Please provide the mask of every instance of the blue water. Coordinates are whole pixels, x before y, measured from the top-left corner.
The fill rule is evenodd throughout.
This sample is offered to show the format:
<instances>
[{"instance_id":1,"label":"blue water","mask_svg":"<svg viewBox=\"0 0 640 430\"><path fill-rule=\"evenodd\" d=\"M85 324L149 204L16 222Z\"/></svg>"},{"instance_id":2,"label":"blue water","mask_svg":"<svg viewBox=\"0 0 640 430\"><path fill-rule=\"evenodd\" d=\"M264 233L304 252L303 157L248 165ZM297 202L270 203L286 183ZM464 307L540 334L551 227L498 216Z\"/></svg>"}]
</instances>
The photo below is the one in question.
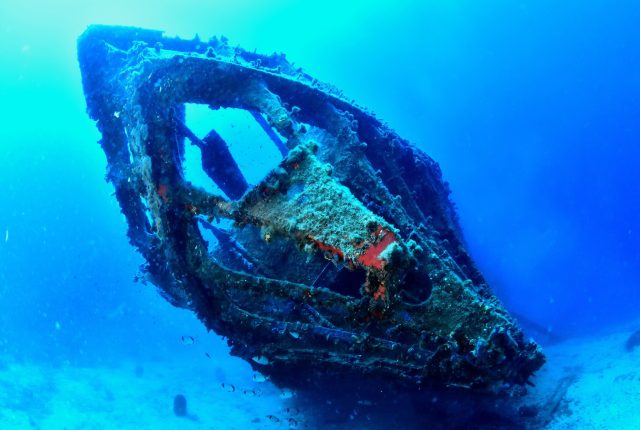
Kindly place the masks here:
<instances>
[{"instance_id":1,"label":"blue water","mask_svg":"<svg viewBox=\"0 0 640 430\"><path fill-rule=\"evenodd\" d=\"M635 1L426 1L217 1L56 1L3 0L0 6L0 330L0 355L24 361L86 365L113 364L125 359L159 359L167 355L191 359L179 337L202 329L194 317L167 304L151 288L131 281L142 261L126 240L126 226L109 185L104 180L106 160L98 143L99 133L86 114L75 48L76 38L91 23L131 25L165 30L172 35L207 38L223 34L235 45L265 53L280 51L316 78L331 83L371 110L440 163L446 180L450 183L469 248L494 290L510 310L563 337L587 335L640 317L640 182L637 175L640 158L640 7Z\"/></svg>"}]
</instances>

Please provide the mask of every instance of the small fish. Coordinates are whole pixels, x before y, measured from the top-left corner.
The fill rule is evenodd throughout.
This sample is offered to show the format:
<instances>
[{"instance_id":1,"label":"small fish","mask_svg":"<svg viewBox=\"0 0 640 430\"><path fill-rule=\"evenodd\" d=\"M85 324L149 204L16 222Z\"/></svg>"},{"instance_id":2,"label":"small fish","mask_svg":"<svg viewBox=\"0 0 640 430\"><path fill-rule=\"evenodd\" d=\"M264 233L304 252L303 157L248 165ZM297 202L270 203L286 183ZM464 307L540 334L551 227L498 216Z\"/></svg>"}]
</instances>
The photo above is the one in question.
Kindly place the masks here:
<instances>
[{"instance_id":1,"label":"small fish","mask_svg":"<svg viewBox=\"0 0 640 430\"><path fill-rule=\"evenodd\" d=\"M183 336L182 335L181 340L184 345L193 345L195 342L195 338L192 336Z\"/></svg>"},{"instance_id":2,"label":"small fish","mask_svg":"<svg viewBox=\"0 0 640 430\"><path fill-rule=\"evenodd\" d=\"M256 363L262 365L268 365L271 363L269 359L263 356L259 355L260 356L256 356L252 357L252 360Z\"/></svg>"},{"instance_id":3,"label":"small fish","mask_svg":"<svg viewBox=\"0 0 640 430\"><path fill-rule=\"evenodd\" d=\"M9 231L10 230L6 229L5 234L5 242L8 242L9 238Z\"/></svg>"},{"instance_id":4,"label":"small fish","mask_svg":"<svg viewBox=\"0 0 640 430\"><path fill-rule=\"evenodd\" d=\"M222 383L221 384L222 389L228 392L234 392L236 391L236 387L232 384L228 384Z\"/></svg>"},{"instance_id":5,"label":"small fish","mask_svg":"<svg viewBox=\"0 0 640 430\"><path fill-rule=\"evenodd\" d=\"M289 399L293 397L294 395L293 391L288 389L283 389L281 392L279 397L282 399Z\"/></svg>"},{"instance_id":6,"label":"small fish","mask_svg":"<svg viewBox=\"0 0 640 430\"><path fill-rule=\"evenodd\" d=\"M300 413L300 409L296 407L286 407L285 410L286 413L292 416L295 416L299 414Z\"/></svg>"},{"instance_id":7,"label":"small fish","mask_svg":"<svg viewBox=\"0 0 640 430\"><path fill-rule=\"evenodd\" d=\"M250 397L259 397L262 395L262 391L258 389L245 389L242 391L243 395Z\"/></svg>"},{"instance_id":8,"label":"small fish","mask_svg":"<svg viewBox=\"0 0 640 430\"><path fill-rule=\"evenodd\" d=\"M357 403L364 406L372 406L373 404L374 403L368 400L358 400Z\"/></svg>"},{"instance_id":9,"label":"small fish","mask_svg":"<svg viewBox=\"0 0 640 430\"><path fill-rule=\"evenodd\" d=\"M297 428L298 426L298 421L293 418L288 418L288 422L289 428Z\"/></svg>"},{"instance_id":10,"label":"small fish","mask_svg":"<svg viewBox=\"0 0 640 430\"><path fill-rule=\"evenodd\" d=\"M269 379L267 376L263 375L260 373L257 372L253 374L252 379L255 382L265 382Z\"/></svg>"},{"instance_id":11,"label":"small fish","mask_svg":"<svg viewBox=\"0 0 640 430\"><path fill-rule=\"evenodd\" d=\"M298 339L300 338L300 334L299 333L294 331L290 331L289 333L291 337L296 338L294 339Z\"/></svg>"},{"instance_id":12,"label":"small fish","mask_svg":"<svg viewBox=\"0 0 640 430\"><path fill-rule=\"evenodd\" d=\"M205 356L210 359L212 358L210 354L207 352L205 352Z\"/></svg>"},{"instance_id":13,"label":"small fish","mask_svg":"<svg viewBox=\"0 0 640 430\"><path fill-rule=\"evenodd\" d=\"M271 422L276 423L280 422L280 419L277 417L273 415L267 415L266 418Z\"/></svg>"}]
</instances>

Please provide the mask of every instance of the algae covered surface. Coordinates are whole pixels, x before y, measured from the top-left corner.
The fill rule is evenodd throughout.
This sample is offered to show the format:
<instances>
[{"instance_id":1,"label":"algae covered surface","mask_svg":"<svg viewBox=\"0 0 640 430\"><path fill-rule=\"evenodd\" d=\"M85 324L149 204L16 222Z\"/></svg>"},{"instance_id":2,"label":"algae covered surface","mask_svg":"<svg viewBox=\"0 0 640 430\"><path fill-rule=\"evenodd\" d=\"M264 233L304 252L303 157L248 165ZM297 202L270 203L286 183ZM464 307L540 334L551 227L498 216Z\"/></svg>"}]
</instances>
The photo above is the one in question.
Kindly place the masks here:
<instances>
[{"instance_id":1,"label":"algae covered surface","mask_svg":"<svg viewBox=\"0 0 640 430\"><path fill-rule=\"evenodd\" d=\"M313 78L278 55L265 56L230 47L225 40L198 41L164 37L160 32L130 28L93 26L79 38L79 56L89 113L102 132L110 179L129 227L129 238L146 260L144 275L173 303L193 310L207 327L228 338L232 351L280 385L300 388L320 384L337 375L374 380L384 377L406 387L437 386L501 392L526 383L545 360L539 347L525 336L492 293L464 247L455 211L438 164L365 110L345 100L340 91ZM225 152L223 140L197 137L184 124L184 103L204 103L212 109L245 109L264 126L275 144L282 139L284 156L278 166L236 200L206 190L184 179L184 146L209 141ZM200 227L204 226L216 235L218 246L212 250ZM216 157L203 157L204 171L215 172ZM335 266L320 270L322 257Z\"/></svg>"}]
</instances>

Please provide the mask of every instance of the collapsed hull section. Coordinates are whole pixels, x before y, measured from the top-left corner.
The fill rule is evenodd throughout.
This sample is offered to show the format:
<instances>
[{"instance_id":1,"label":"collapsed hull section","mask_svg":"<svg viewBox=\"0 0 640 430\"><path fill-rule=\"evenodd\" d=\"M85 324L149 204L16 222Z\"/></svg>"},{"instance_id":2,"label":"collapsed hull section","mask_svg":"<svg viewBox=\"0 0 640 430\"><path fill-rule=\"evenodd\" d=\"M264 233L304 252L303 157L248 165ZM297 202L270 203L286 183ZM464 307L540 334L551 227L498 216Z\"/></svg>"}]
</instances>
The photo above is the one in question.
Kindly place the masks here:
<instances>
[{"instance_id":1,"label":"collapsed hull section","mask_svg":"<svg viewBox=\"0 0 640 430\"><path fill-rule=\"evenodd\" d=\"M236 48L216 39L206 42L164 38L160 32L130 28L97 26L89 28L79 39L79 56L89 113L100 129L108 164L107 179L115 185L117 198L128 223L130 241L145 258L145 275L171 303L194 310L207 327L226 337L234 352L279 384L295 388L332 375L383 378L407 386L451 386L490 390L508 384L524 384L545 360L537 344L528 340L491 292L464 248L448 189L437 164L366 111L345 100L338 91L315 80L285 61L283 55L263 56ZM184 103L202 103L214 109L233 108L249 111L283 155L282 162L255 186L249 185L233 162L223 140L213 130L205 137L196 136L185 124ZM228 197L212 194L184 179L184 145L196 145L202 153L203 169ZM205 240L204 230L214 235L215 247Z\"/></svg>"}]
</instances>

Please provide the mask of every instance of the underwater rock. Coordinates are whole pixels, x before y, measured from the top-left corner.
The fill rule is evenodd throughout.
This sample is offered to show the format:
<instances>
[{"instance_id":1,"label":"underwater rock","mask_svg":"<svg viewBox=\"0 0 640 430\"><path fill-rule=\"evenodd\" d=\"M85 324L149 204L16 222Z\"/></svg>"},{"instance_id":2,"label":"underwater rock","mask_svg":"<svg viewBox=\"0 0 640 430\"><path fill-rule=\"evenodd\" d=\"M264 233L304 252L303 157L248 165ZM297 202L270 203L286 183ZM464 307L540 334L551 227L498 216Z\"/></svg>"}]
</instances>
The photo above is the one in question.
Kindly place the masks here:
<instances>
[{"instance_id":1,"label":"underwater rock","mask_svg":"<svg viewBox=\"0 0 640 430\"><path fill-rule=\"evenodd\" d=\"M625 349L630 352L634 350L636 347L640 346L640 330L637 330L630 335L625 344Z\"/></svg>"},{"instance_id":2,"label":"underwater rock","mask_svg":"<svg viewBox=\"0 0 640 430\"><path fill-rule=\"evenodd\" d=\"M179 417L186 417L188 413L187 405L187 401L185 396L181 394L179 394L174 397L173 406L173 410L175 415Z\"/></svg>"},{"instance_id":3,"label":"underwater rock","mask_svg":"<svg viewBox=\"0 0 640 430\"><path fill-rule=\"evenodd\" d=\"M493 294L465 248L449 190L437 163L331 86L321 83L287 62L282 55L265 56L229 46L224 39L205 41L162 37L162 32L124 27L92 26L79 38L78 53L89 116L97 122L108 164L107 174L128 224L128 237L145 259L145 280L155 284L162 295L174 305L193 310L206 327L227 338L232 352L279 386L305 390L340 379L344 382L385 380L401 387L447 387L457 390L501 391L525 383L545 362L538 344L524 338L522 331ZM223 183L229 155L220 139L208 146L205 170L233 199L210 193L184 180L185 144L202 146L205 138L194 135L185 124L184 103L202 103L214 109L232 108L248 110L284 156L280 163L260 183L244 192L246 184L234 163L230 172L233 182ZM203 235L203 226L218 238L211 250Z\"/></svg>"}]
</instances>

